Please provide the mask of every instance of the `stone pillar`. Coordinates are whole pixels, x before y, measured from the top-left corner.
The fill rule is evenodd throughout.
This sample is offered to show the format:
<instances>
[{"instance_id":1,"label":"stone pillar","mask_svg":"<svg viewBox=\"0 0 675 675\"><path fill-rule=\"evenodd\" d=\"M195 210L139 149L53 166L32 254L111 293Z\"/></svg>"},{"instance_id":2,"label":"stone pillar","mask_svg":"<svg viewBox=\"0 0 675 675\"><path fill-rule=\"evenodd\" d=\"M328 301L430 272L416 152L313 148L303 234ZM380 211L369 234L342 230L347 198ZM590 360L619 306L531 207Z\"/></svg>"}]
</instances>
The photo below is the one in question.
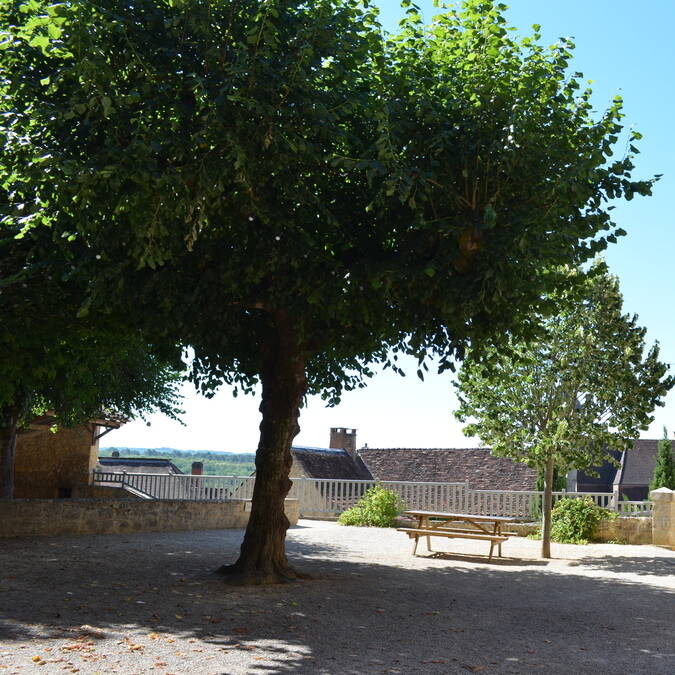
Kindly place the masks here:
<instances>
[{"instance_id":1,"label":"stone pillar","mask_svg":"<svg viewBox=\"0 0 675 675\"><path fill-rule=\"evenodd\" d=\"M650 493L650 499L653 503L653 545L668 547L675 550L675 492L667 488L660 488Z\"/></svg>"}]
</instances>

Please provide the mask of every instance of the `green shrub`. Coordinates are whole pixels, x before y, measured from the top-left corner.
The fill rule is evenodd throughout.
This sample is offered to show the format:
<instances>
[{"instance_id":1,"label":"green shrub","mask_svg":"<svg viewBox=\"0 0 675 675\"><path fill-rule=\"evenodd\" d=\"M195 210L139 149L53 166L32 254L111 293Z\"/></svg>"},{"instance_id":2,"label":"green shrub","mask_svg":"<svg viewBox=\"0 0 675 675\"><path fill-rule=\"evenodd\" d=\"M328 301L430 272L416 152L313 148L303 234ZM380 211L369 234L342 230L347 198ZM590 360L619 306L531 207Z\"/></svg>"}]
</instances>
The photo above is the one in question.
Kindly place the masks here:
<instances>
[{"instance_id":1,"label":"green shrub","mask_svg":"<svg viewBox=\"0 0 675 675\"><path fill-rule=\"evenodd\" d=\"M573 498L565 498L558 501L552 511L552 521L551 540L561 543L586 544L592 539L596 525L600 520L616 518L616 514L596 505L590 497L581 499Z\"/></svg>"},{"instance_id":2,"label":"green shrub","mask_svg":"<svg viewBox=\"0 0 675 675\"><path fill-rule=\"evenodd\" d=\"M391 491L377 485L367 491L362 499L353 507L342 513L338 519L338 523L342 525L385 527L392 527L395 519L403 507L397 495Z\"/></svg>"}]
</instances>

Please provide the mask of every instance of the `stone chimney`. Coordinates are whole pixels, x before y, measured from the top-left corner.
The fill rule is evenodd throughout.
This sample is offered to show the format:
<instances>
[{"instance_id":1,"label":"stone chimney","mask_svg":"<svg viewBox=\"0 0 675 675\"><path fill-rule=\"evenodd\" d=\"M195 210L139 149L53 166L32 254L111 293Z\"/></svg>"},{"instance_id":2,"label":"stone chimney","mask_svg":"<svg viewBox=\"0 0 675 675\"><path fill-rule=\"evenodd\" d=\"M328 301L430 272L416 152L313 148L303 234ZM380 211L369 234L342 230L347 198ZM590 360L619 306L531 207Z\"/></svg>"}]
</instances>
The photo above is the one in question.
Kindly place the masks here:
<instances>
[{"instance_id":1,"label":"stone chimney","mask_svg":"<svg viewBox=\"0 0 675 675\"><path fill-rule=\"evenodd\" d=\"M192 464L191 469L191 474L194 475L202 475L203 473L203 462L198 461L194 461Z\"/></svg>"},{"instance_id":2,"label":"stone chimney","mask_svg":"<svg viewBox=\"0 0 675 675\"><path fill-rule=\"evenodd\" d=\"M330 432L330 442L329 447L333 449L345 449L349 455L353 457L356 455L356 429L352 429L341 427L336 428L331 428Z\"/></svg>"}]
</instances>

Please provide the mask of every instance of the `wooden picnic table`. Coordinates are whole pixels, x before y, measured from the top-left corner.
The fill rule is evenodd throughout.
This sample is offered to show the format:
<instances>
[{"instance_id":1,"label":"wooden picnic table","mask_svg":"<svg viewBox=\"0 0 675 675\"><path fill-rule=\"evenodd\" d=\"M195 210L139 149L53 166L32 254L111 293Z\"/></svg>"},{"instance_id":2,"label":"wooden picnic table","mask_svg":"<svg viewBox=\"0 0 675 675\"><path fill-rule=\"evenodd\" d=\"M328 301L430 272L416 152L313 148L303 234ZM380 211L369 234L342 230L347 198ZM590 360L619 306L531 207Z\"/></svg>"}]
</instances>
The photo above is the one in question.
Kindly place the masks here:
<instances>
[{"instance_id":1,"label":"wooden picnic table","mask_svg":"<svg viewBox=\"0 0 675 675\"><path fill-rule=\"evenodd\" d=\"M489 559L491 559L496 545L499 557L502 555L501 548L502 543L517 533L502 531L502 525L515 522L517 518L497 516L484 516L472 514L411 510L404 514L417 520L416 526L408 528L396 528L400 531L407 533L409 537L415 539L413 555L415 555L420 537L427 537L427 549L431 552L430 543L431 536L440 536L448 538L463 538L490 541Z\"/></svg>"}]
</instances>

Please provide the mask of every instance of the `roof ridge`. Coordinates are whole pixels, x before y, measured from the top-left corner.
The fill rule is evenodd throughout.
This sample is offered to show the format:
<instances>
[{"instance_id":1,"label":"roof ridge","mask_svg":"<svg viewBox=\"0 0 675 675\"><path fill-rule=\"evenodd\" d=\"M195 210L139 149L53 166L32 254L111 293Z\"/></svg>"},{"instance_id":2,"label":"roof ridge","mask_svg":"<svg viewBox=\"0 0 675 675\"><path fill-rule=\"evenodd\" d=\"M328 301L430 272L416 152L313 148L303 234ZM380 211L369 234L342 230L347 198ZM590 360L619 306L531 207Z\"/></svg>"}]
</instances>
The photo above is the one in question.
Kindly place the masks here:
<instances>
[{"instance_id":1,"label":"roof ridge","mask_svg":"<svg viewBox=\"0 0 675 675\"><path fill-rule=\"evenodd\" d=\"M491 448L484 446L480 447L472 447L450 448L442 448L438 447L432 448L423 448L419 447L415 448L411 447L383 448L378 448L364 447L359 449L359 452L364 451L378 450L381 451L456 451L477 450L490 451Z\"/></svg>"}]
</instances>

